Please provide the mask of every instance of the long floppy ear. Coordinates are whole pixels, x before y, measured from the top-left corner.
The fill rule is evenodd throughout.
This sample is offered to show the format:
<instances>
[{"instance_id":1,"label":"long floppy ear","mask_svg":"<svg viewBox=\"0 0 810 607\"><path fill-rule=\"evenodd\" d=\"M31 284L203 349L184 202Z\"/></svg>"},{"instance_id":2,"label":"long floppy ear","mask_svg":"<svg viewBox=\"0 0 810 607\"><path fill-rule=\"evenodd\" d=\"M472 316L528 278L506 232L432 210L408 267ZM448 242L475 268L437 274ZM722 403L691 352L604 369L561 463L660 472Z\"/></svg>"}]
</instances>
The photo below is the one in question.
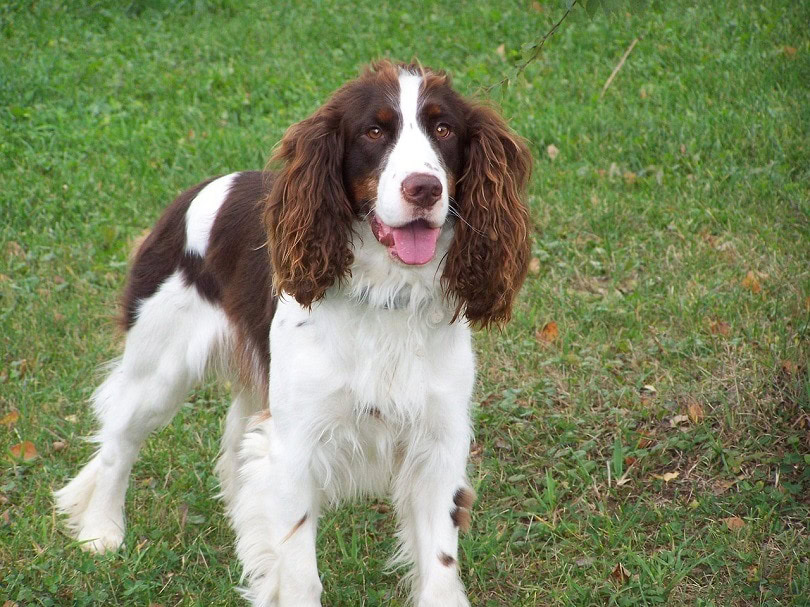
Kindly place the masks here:
<instances>
[{"instance_id":1,"label":"long floppy ear","mask_svg":"<svg viewBox=\"0 0 810 607\"><path fill-rule=\"evenodd\" d=\"M481 105L470 105L467 122L471 129L464 173L458 183L457 209L460 219L455 224L453 241L448 253L442 278L444 287L456 304L455 318L463 314L473 326L484 327L509 321L512 303L526 276L530 251L528 210L522 198L531 172L532 157L524 141L511 130L494 110Z\"/></svg>"},{"instance_id":2,"label":"long floppy ear","mask_svg":"<svg viewBox=\"0 0 810 607\"><path fill-rule=\"evenodd\" d=\"M351 247L352 207L344 188L342 176L343 142L339 127L340 117L334 108L326 105L309 118L289 127L270 163L283 163L265 200L264 217L273 272L273 282L276 292L290 293L302 306L308 306L324 296L327 289L347 276L353 259Z\"/></svg>"}]
</instances>

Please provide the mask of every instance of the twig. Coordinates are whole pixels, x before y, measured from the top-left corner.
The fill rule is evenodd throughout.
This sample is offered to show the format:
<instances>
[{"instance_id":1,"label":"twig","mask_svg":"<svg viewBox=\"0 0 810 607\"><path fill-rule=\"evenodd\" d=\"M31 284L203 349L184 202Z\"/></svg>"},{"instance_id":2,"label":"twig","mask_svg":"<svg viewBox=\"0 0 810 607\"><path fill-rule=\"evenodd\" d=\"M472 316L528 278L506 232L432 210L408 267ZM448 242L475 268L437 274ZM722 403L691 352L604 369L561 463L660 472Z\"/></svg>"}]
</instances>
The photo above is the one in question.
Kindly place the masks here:
<instances>
[{"instance_id":1,"label":"twig","mask_svg":"<svg viewBox=\"0 0 810 607\"><path fill-rule=\"evenodd\" d=\"M600 99L603 98L604 94L611 84L617 74L624 64L629 55L632 51L636 44L639 42L640 38L635 38L627 49L624 54L620 60L605 83L602 90L600 94Z\"/></svg>"},{"instance_id":2,"label":"twig","mask_svg":"<svg viewBox=\"0 0 810 607\"><path fill-rule=\"evenodd\" d=\"M527 68L529 64L536 60L539 56L545 43L557 30L575 6L578 0L574 0L560 19L540 40L538 44L534 47L531 54L522 64L518 65L517 69L511 76L516 78ZM506 76L498 82L483 89L483 92L488 94L492 89L503 85L510 80L510 76Z\"/></svg>"}]
</instances>

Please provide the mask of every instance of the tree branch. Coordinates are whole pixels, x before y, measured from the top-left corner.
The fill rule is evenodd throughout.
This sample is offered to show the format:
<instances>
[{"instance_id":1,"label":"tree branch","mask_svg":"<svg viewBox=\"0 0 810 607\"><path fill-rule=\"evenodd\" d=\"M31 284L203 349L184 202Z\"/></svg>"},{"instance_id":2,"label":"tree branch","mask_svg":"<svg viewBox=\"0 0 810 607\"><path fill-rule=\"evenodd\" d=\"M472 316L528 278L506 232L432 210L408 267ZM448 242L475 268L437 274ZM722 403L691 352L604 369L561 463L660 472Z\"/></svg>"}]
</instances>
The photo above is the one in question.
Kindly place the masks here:
<instances>
[{"instance_id":1,"label":"tree branch","mask_svg":"<svg viewBox=\"0 0 810 607\"><path fill-rule=\"evenodd\" d=\"M511 75L511 78L516 78L521 75L526 68L539 57L546 42L549 38L555 34L557 30L577 4L578 0L573 0L563 15L543 37L539 41L534 47L531 54L525 61L518 65L516 71ZM487 94L493 89L509 82L510 76L506 76L498 82L483 89L483 92Z\"/></svg>"}]
</instances>

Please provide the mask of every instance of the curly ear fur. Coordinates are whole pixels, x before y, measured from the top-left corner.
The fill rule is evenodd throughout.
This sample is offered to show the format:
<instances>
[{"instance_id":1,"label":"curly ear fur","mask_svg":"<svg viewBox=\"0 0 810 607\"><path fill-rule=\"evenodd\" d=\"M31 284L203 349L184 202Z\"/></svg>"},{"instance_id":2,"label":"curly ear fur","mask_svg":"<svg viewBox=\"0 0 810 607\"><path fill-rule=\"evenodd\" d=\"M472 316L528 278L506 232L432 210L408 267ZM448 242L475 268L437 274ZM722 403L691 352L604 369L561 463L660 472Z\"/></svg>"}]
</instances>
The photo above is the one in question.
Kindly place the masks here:
<instances>
[{"instance_id":1,"label":"curly ear fur","mask_svg":"<svg viewBox=\"0 0 810 607\"><path fill-rule=\"evenodd\" d=\"M446 259L442 280L447 292L456 302L455 318L463 314L473 326L484 327L509 321L513 300L526 276L530 251L528 210L522 199L531 171L532 157L524 141L510 130L501 117L493 109L471 104L467 118L471 131L464 172L458 183L457 210L461 219L455 223L454 237Z\"/></svg>"},{"instance_id":2,"label":"curly ear fur","mask_svg":"<svg viewBox=\"0 0 810 607\"><path fill-rule=\"evenodd\" d=\"M276 176L264 203L264 216L276 292L290 293L302 306L309 306L324 296L325 291L348 275L353 258L351 247L352 208L344 187L342 177L343 140L339 130L340 116L332 104L327 104L309 118L289 127L270 163L283 162L283 166Z\"/></svg>"}]
</instances>

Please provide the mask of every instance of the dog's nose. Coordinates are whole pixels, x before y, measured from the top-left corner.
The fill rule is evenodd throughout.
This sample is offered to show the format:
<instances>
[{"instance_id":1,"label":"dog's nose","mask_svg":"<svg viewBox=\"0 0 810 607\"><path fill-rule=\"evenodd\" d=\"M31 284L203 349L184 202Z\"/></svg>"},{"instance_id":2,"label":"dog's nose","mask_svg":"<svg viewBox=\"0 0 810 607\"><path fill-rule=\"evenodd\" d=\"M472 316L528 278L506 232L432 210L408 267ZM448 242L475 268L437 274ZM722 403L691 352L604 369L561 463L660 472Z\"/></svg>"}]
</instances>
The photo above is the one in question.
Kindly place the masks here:
<instances>
[{"instance_id":1,"label":"dog's nose","mask_svg":"<svg viewBox=\"0 0 810 607\"><path fill-rule=\"evenodd\" d=\"M438 178L432 175L425 173L413 173L403 180L401 187L402 193L405 200L420 207L428 208L434 205L439 199L442 193L442 185Z\"/></svg>"}]
</instances>

